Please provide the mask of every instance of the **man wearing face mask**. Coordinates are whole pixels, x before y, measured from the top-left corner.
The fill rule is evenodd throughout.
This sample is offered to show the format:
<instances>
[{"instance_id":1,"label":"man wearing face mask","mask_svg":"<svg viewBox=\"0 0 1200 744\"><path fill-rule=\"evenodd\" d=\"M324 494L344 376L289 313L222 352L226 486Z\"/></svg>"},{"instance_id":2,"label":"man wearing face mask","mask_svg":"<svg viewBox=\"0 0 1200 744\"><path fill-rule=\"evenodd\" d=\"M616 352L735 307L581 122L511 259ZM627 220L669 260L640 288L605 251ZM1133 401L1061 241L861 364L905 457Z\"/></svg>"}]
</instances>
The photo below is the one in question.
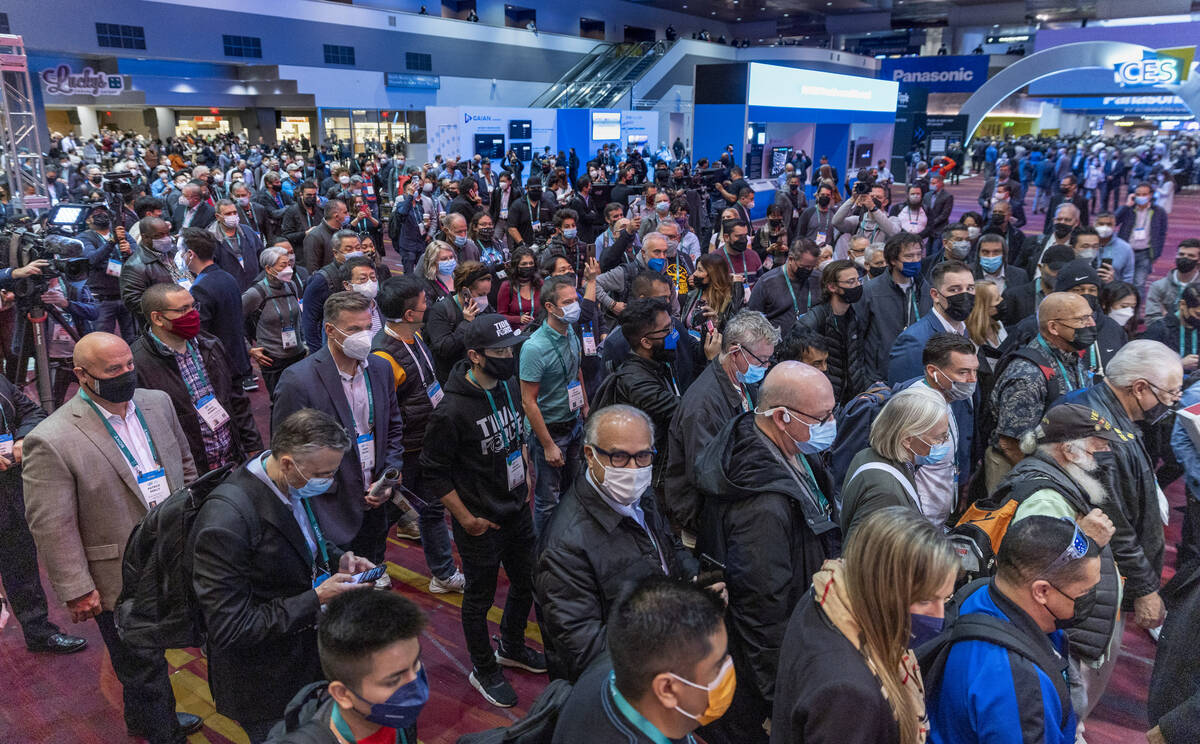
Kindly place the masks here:
<instances>
[{"instance_id":1,"label":"man wearing face mask","mask_svg":"<svg viewBox=\"0 0 1200 744\"><path fill-rule=\"evenodd\" d=\"M811 239L820 246L834 244L837 237L832 224L834 210L831 209L833 189L830 185L820 185L816 193L816 203L804 209L801 214L795 234Z\"/></svg>"},{"instance_id":2,"label":"man wearing face mask","mask_svg":"<svg viewBox=\"0 0 1200 744\"><path fill-rule=\"evenodd\" d=\"M146 217L138 222L141 234L138 245L120 269L119 285L122 304L136 317L142 318L140 303L142 294L149 286L159 283L175 283L189 290L193 278L176 261L176 241L170 236L170 224L157 217Z\"/></svg>"},{"instance_id":3,"label":"man wearing face mask","mask_svg":"<svg viewBox=\"0 0 1200 744\"><path fill-rule=\"evenodd\" d=\"M130 532L149 509L197 476L190 448L167 394L156 390L137 389L137 374L129 347L120 337L99 331L82 337L74 348L74 373L80 385L77 394L28 433L23 441L22 474L26 516L51 585L76 623L95 618L124 692L124 721L130 734L144 737L154 744L183 744L186 734L200 730L202 722L197 715L177 714L163 651L129 646L120 639L112 612L122 589L121 560Z\"/></svg>"},{"instance_id":4,"label":"man wearing face mask","mask_svg":"<svg viewBox=\"0 0 1200 744\"><path fill-rule=\"evenodd\" d=\"M832 485L817 454L828 448L836 438L835 400L830 383L820 371L799 362L783 362L771 369L764 379L757 407L730 420L697 456L695 479L705 499L704 528L696 547L724 564L730 611L730 642L740 683L729 714L721 723L735 741L765 741L762 725L771 713L780 647L791 611L826 558L830 556L839 534L832 510Z\"/></svg>"},{"instance_id":5,"label":"man wearing face mask","mask_svg":"<svg viewBox=\"0 0 1200 744\"><path fill-rule=\"evenodd\" d=\"M1096 341L1097 331L1094 312L1082 295L1066 292L1054 292L1043 300L1037 311L1038 333L1033 340L1013 350L1000 361L994 372L996 382L991 394L981 430L991 432L989 447L985 455L988 491L993 490L1003 476L1024 457L1019 445L1021 436L1035 426L1049 407L1064 394L1091 385L1091 374L1080 356Z\"/></svg>"},{"instance_id":6,"label":"man wearing face mask","mask_svg":"<svg viewBox=\"0 0 1200 744\"><path fill-rule=\"evenodd\" d=\"M314 408L335 417L354 439L354 449L340 462L332 490L312 499L312 507L328 540L369 559L373 563L382 563L389 522L384 504L392 497L392 489L380 483L388 469L402 469L403 431L390 364L371 354L371 300L356 292L336 292L323 303L325 344L320 350L285 370L277 384L271 418L275 426L299 408Z\"/></svg>"},{"instance_id":7,"label":"man wearing face mask","mask_svg":"<svg viewBox=\"0 0 1200 744\"><path fill-rule=\"evenodd\" d=\"M924 289L920 271L924 251L917 236L902 232L890 237L884 247L884 255L890 270L865 282L860 308L856 308L861 326L867 380L886 380L889 353L899 335L931 310L933 292Z\"/></svg>"},{"instance_id":8,"label":"man wearing face mask","mask_svg":"<svg viewBox=\"0 0 1200 744\"><path fill-rule=\"evenodd\" d=\"M653 742L692 742L691 732L702 726L710 726L726 713L739 683L731 659L722 603L714 593L669 577L649 576L642 578L611 612L606 635L612 663L594 663L574 686L558 718L552 744L573 744L584 741L594 744L621 744Z\"/></svg>"},{"instance_id":9,"label":"man wearing face mask","mask_svg":"<svg viewBox=\"0 0 1200 744\"><path fill-rule=\"evenodd\" d=\"M1078 218L1077 225L1088 225L1089 206L1087 198L1080 191L1077 175L1069 174L1061 177L1059 187L1059 193L1052 197L1049 203L1043 228L1043 234L1050 234L1053 221L1057 221L1058 209L1064 205L1074 205Z\"/></svg>"},{"instance_id":10,"label":"man wearing face mask","mask_svg":"<svg viewBox=\"0 0 1200 744\"><path fill-rule=\"evenodd\" d=\"M568 489L540 541L534 586L543 615L551 677L573 681L607 650L605 627L626 586L648 575L665 575L691 582L698 570L697 562L672 533L651 486L655 428L646 412L628 405L610 405L596 411L589 419L584 440L585 467ZM596 545L605 545L604 551L595 550Z\"/></svg>"},{"instance_id":11,"label":"man wearing face mask","mask_svg":"<svg viewBox=\"0 0 1200 744\"><path fill-rule=\"evenodd\" d=\"M1123 440L1124 433L1116 429L1097 412L1081 405L1064 404L1051 407L1037 427L1026 434L1020 445L1030 455L1015 467L980 507L991 511L1011 502L1017 505L1010 526L1035 514L1078 522L1081 531L1092 539L1100 550L1102 576L1097 586L1096 604L1086 618L1066 632L1071 645L1071 702L1082 721L1101 699L1119 653L1125 618L1118 616L1121 597L1121 580L1109 543L1114 530L1111 520L1096 506L1113 498L1111 477L1102 463L1111 456L1110 446Z\"/></svg>"},{"instance_id":12,"label":"man wearing face mask","mask_svg":"<svg viewBox=\"0 0 1200 744\"><path fill-rule=\"evenodd\" d=\"M198 307L202 330L220 339L236 383L248 392L257 389L247 349L245 318L242 309L242 292L236 280L214 262L217 245L209 232L190 228L183 232L184 267L197 278L190 289Z\"/></svg>"},{"instance_id":13,"label":"man wearing face mask","mask_svg":"<svg viewBox=\"0 0 1200 744\"><path fill-rule=\"evenodd\" d=\"M1151 283L1146 301L1145 318L1147 323L1164 316L1181 301L1186 286L1200 279L1200 239L1189 238L1180 241L1175 260L1175 268L1162 278Z\"/></svg>"},{"instance_id":14,"label":"man wearing face mask","mask_svg":"<svg viewBox=\"0 0 1200 744\"><path fill-rule=\"evenodd\" d=\"M333 260L311 275L305 285L301 303L304 341L310 352L314 352L320 349L323 341L322 320L324 302L342 284L342 268L347 260L363 256L357 232L344 229L336 232L333 236L334 253Z\"/></svg>"},{"instance_id":15,"label":"man wearing face mask","mask_svg":"<svg viewBox=\"0 0 1200 744\"><path fill-rule=\"evenodd\" d=\"M987 233L980 236L977 245L978 257L973 267L976 280L986 280L994 283L1002 296L1009 286L1019 286L1029 283L1029 278L1024 268L1007 262L1008 248L1004 237L994 233Z\"/></svg>"},{"instance_id":16,"label":"man wearing face mask","mask_svg":"<svg viewBox=\"0 0 1200 744\"><path fill-rule=\"evenodd\" d=\"M119 276L122 269L122 262L132 254L132 247L128 239L119 239L113 228L111 213L105 208L92 209L88 221L91 228L78 236L84 244L83 257L88 259L88 269L87 285L98 305L98 316L94 323L94 329L112 333L116 332L119 323L121 335L131 342L135 337L135 327L133 318L120 300Z\"/></svg>"},{"instance_id":17,"label":"man wearing face mask","mask_svg":"<svg viewBox=\"0 0 1200 744\"><path fill-rule=\"evenodd\" d=\"M1130 244L1135 256L1135 271L1134 286L1141 292L1144 288L1146 279L1153 263L1162 254L1168 225L1168 216L1165 210L1153 204L1153 187L1147 183L1138 183L1130 194L1126 203L1117 212L1115 217L1119 237Z\"/></svg>"},{"instance_id":18,"label":"man wearing face mask","mask_svg":"<svg viewBox=\"0 0 1200 744\"><path fill-rule=\"evenodd\" d=\"M1124 609L1134 611L1134 622L1149 631L1161 625L1164 612L1163 604L1158 592L1163 563L1164 545L1163 526L1167 523L1168 511L1166 499L1156 481L1154 463L1142 431L1152 428L1167 418L1180 400L1183 372L1178 354L1159 342L1141 339L1126 344L1107 365L1104 382L1064 396L1064 402L1088 405L1129 437L1112 445L1113 456L1107 462L1112 482L1119 485L1113 498L1098 505L1112 521L1116 530L1112 540L1114 556L1125 582Z\"/></svg>"},{"instance_id":19,"label":"man wearing face mask","mask_svg":"<svg viewBox=\"0 0 1200 744\"><path fill-rule=\"evenodd\" d=\"M426 326L437 379L444 383L447 379L451 369L466 354L465 339L470 321L487 310L487 300L492 281L491 269L479 262L470 261L455 265L453 276L454 294L428 308Z\"/></svg>"},{"instance_id":20,"label":"man wearing face mask","mask_svg":"<svg viewBox=\"0 0 1200 744\"><path fill-rule=\"evenodd\" d=\"M302 250L306 234L322 222L322 214L318 200L318 188L316 182L305 182L297 188L295 202L287 207L283 213L280 234L287 238L297 252Z\"/></svg>"},{"instance_id":21,"label":"man wearing face mask","mask_svg":"<svg viewBox=\"0 0 1200 744\"><path fill-rule=\"evenodd\" d=\"M886 188L881 184L872 183L867 194L856 194L842 202L833 217L833 226L840 234L835 245L834 257L843 258L847 255L847 243L850 237L857 234L865 235L873 242L883 241L900 232L900 228L888 217L884 207L886 199Z\"/></svg>"},{"instance_id":22,"label":"man wearing face mask","mask_svg":"<svg viewBox=\"0 0 1200 744\"><path fill-rule=\"evenodd\" d=\"M1075 741L1078 718L1068 691L1069 644L1064 630L1087 617L1094 605L1101 569L1098 546L1073 522L1037 514L1010 525L999 550L996 576L963 599L958 620L977 619L995 625L984 639L948 640L937 655L941 676L925 680L932 744L972 741L1014 741L1023 734L1027 740L1057 744L1070 744ZM1037 661L1009 649L1016 643L1037 649Z\"/></svg>"},{"instance_id":23,"label":"man wearing face mask","mask_svg":"<svg viewBox=\"0 0 1200 744\"><path fill-rule=\"evenodd\" d=\"M334 234L341 231L348 225L349 217L345 201L332 197L326 203L322 222L307 232L303 240L303 246L299 253L302 258L301 262L311 274L316 274L321 268L334 260L335 249Z\"/></svg>"},{"instance_id":24,"label":"man wearing face mask","mask_svg":"<svg viewBox=\"0 0 1200 744\"><path fill-rule=\"evenodd\" d=\"M797 325L805 327L821 335L828 349L826 376L830 379L838 403L844 405L869 385L862 360L863 348L855 308L863 294L863 285L855 264L848 260L833 260L820 274L822 302L814 307L797 321Z\"/></svg>"},{"instance_id":25,"label":"man wearing face mask","mask_svg":"<svg viewBox=\"0 0 1200 744\"><path fill-rule=\"evenodd\" d=\"M598 304L611 316L618 317L624 311L626 303L632 298L632 289L634 281L641 271L648 269L663 274L667 266L667 239L663 234L655 232L648 234L634 260L620 265L601 274L597 279L596 295ZM673 316L679 313L679 297L673 292L669 299ZM742 255L751 257L757 262L757 256L751 251L745 251ZM746 243L744 231L742 237L742 244Z\"/></svg>"},{"instance_id":26,"label":"man wearing face mask","mask_svg":"<svg viewBox=\"0 0 1200 744\"><path fill-rule=\"evenodd\" d=\"M242 291L248 288L260 271L258 256L264 247L262 241L252 227L242 223L235 203L227 198L217 202L217 218L207 231L217 240L217 251L214 259L218 265L232 276L237 279Z\"/></svg>"},{"instance_id":27,"label":"man wearing face mask","mask_svg":"<svg viewBox=\"0 0 1200 744\"><path fill-rule=\"evenodd\" d=\"M1095 215L1093 226L1100 239L1101 263L1100 271L1102 280L1106 283L1117 280L1132 284L1134 280L1135 257L1129 244L1115 234L1115 214L1105 211Z\"/></svg>"},{"instance_id":28,"label":"man wearing face mask","mask_svg":"<svg viewBox=\"0 0 1200 744\"><path fill-rule=\"evenodd\" d=\"M811 240L801 237L793 241L786 255L786 262L768 271L755 283L747 308L762 312L780 331L781 335L786 335L797 321L812 309L822 296L821 272L816 271L820 252L819 247Z\"/></svg>"},{"instance_id":29,"label":"man wearing face mask","mask_svg":"<svg viewBox=\"0 0 1200 744\"><path fill-rule=\"evenodd\" d=\"M506 666L538 674L546 672L545 657L525 646L525 630L533 600L534 531L526 480L526 464L522 456L523 434L521 400L512 348L524 338L499 314L487 313L470 322L465 342L468 355L454 366L445 384L445 396L430 417L420 460L432 494L439 498L453 517L453 531L466 579L461 615L464 636L472 667L468 681L491 705L510 708L520 701L500 668ZM488 613L495 599L498 571L502 565L509 581L498 650L489 639Z\"/></svg>"},{"instance_id":30,"label":"man wearing face mask","mask_svg":"<svg viewBox=\"0 0 1200 744\"><path fill-rule=\"evenodd\" d=\"M343 744L347 742L417 743L417 719L430 695L430 685L421 656L421 634L427 625L425 615L411 600L391 592L348 592L329 601L321 618L317 640L324 680L301 689L289 703L284 717L286 734L275 733L276 744Z\"/></svg>"},{"instance_id":31,"label":"man wearing face mask","mask_svg":"<svg viewBox=\"0 0 1200 744\"><path fill-rule=\"evenodd\" d=\"M557 203L543 198L543 187L540 177L531 177L527 183L524 195L514 200L507 218L509 245L514 248L520 245L532 247L541 241L542 228L551 224Z\"/></svg>"},{"instance_id":32,"label":"man wearing face mask","mask_svg":"<svg viewBox=\"0 0 1200 744\"><path fill-rule=\"evenodd\" d=\"M934 268L941 263L949 261L966 262L972 251L972 243L967 226L958 221L946 227L931 244L931 254L922 260L921 276L928 279Z\"/></svg>"},{"instance_id":33,"label":"man wearing face mask","mask_svg":"<svg viewBox=\"0 0 1200 744\"><path fill-rule=\"evenodd\" d=\"M170 396L178 418L191 446L193 459L205 473L230 463L236 464L264 447L254 420L248 398L233 376L223 344L215 337L203 332L196 302L188 291L174 284L158 284L148 288L142 299L143 314L148 328L132 347L140 386L165 392Z\"/></svg>"},{"instance_id":34,"label":"man wearing face mask","mask_svg":"<svg viewBox=\"0 0 1200 744\"><path fill-rule=\"evenodd\" d=\"M328 533L329 522L314 508L316 498L328 491L353 442L348 432L331 414L305 408L275 422L270 450L251 458L227 477L220 492L204 502L192 527L193 588L209 632L207 649L210 684L217 710L240 724L253 744L264 741L273 723L282 717L287 703L298 690L322 677L318 662L316 625L322 621L322 606L344 592L370 592L370 583L358 583L353 575L372 568L372 562L341 549Z\"/></svg>"},{"instance_id":35,"label":"man wearing face mask","mask_svg":"<svg viewBox=\"0 0 1200 744\"><path fill-rule=\"evenodd\" d=\"M982 227L981 234L998 234L1006 240L1008 247L1008 259L1010 263L1025 268L1030 260L1029 251L1035 250L1040 252L1041 246L1039 240L1027 239L1026 235L1012 224L1012 205L1007 202L1000 202L992 207L987 223Z\"/></svg>"}]
</instances>

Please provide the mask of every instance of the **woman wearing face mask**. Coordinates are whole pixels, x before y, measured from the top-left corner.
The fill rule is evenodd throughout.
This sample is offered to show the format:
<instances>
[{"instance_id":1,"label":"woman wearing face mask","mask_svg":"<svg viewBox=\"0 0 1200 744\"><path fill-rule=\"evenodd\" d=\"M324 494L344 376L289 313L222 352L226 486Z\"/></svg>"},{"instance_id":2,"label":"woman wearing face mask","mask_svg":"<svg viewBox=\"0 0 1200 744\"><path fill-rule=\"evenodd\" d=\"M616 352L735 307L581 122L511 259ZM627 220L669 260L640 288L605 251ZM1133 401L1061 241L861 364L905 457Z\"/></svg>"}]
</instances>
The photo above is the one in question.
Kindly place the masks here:
<instances>
[{"instance_id":1,"label":"woman wearing face mask","mask_svg":"<svg viewBox=\"0 0 1200 744\"><path fill-rule=\"evenodd\" d=\"M924 193L920 185L913 185L907 189L905 202L893 204L888 214L898 229L917 235L923 234L929 221L929 215L923 204Z\"/></svg>"},{"instance_id":2,"label":"woman wearing face mask","mask_svg":"<svg viewBox=\"0 0 1200 744\"><path fill-rule=\"evenodd\" d=\"M741 282L734 282L728 263L721 253L711 253L701 256L689 282L692 288L681 303L681 318L693 337L698 339L702 346L711 329L721 331L726 321L740 310L744 303L745 293Z\"/></svg>"},{"instance_id":3,"label":"woman wearing face mask","mask_svg":"<svg viewBox=\"0 0 1200 744\"><path fill-rule=\"evenodd\" d=\"M264 266L264 275L242 294L243 313L248 322L250 355L259 365L269 395L273 395L274 389L284 369L304 358L307 352L302 336L300 299L304 296L301 284L295 276L287 251L280 247L270 247L260 253L260 261Z\"/></svg>"},{"instance_id":4,"label":"woman wearing face mask","mask_svg":"<svg viewBox=\"0 0 1200 744\"><path fill-rule=\"evenodd\" d=\"M1114 281L1106 284L1100 289L1100 302L1102 311L1111 319L1123 328L1126 333L1126 340L1132 339L1137 330L1136 316L1140 301L1139 295L1133 285L1123 281Z\"/></svg>"},{"instance_id":5,"label":"woman wearing face mask","mask_svg":"<svg viewBox=\"0 0 1200 744\"><path fill-rule=\"evenodd\" d=\"M427 246L418 266L418 272L427 280L427 293L428 307L431 308L443 298L452 295L454 291L453 276L458 263L452 246L440 240L434 240Z\"/></svg>"},{"instance_id":6,"label":"woman wearing face mask","mask_svg":"<svg viewBox=\"0 0 1200 744\"><path fill-rule=\"evenodd\" d=\"M533 251L523 245L512 252L508 267L508 278L501 283L497 299L497 310L509 320L515 327L523 328L532 322L537 311L538 297L542 281L538 275Z\"/></svg>"},{"instance_id":7,"label":"woman wearing face mask","mask_svg":"<svg viewBox=\"0 0 1200 744\"><path fill-rule=\"evenodd\" d=\"M850 463L842 491L841 529L843 535L850 535L858 524L871 513L887 506L903 506L925 515L917 488L916 469L923 465L940 463L949 456L952 449L948 406L941 393L921 384L916 384L892 396L879 412L871 424L869 446L858 453Z\"/></svg>"},{"instance_id":8,"label":"woman wearing face mask","mask_svg":"<svg viewBox=\"0 0 1200 744\"><path fill-rule=\"evenodd\" d=\"M862 280L853 261L846 260L834 260L821 272L822 301L797 320L797 324L813 330L824 338L829 351L826 374L834 388L835 397L842 406L846 404L869 385L871 381L866 379L862 353L863 348L856 330L858 324L855 308L863 293Z\"/></svg>"},{"instance_id":9,"label":"woman wearing face mask","mask_svg":"<svg viewBox=\"0 0 1200 744\"><path fill-rule=\"evenodd\" d=\"M468 236L479 249L479 260L483 263L499 270L508 258L507 248L495 238L495 223L493 217L486 212L482 211L473 216L469 226Z\"/></svg>"},{"instance_id":10,"label":"woman wearing face mask","mask_svg":"<svg viewBox=\"0 0 1200 744\"><path fill-rule=\"evenodd\" d=\"M465 353L464 339L467 325L479 314L487 313L488 301L487 296L491 288L492 278L490 270L480 262L468 261L457 265L454 274L454 294L433 306L427 311L426 334L434 359L435 371L439 380L445 380L450 369Z\"/></svg>"},{"instance_id":11,"label":"woman wearing face mask","mask_svg":"<svg viewBox=\"0 0 1200 744\"><path fill-rule=\"evenodd\" d=\"M919 744L926 741L930 727L919 668L912 650L942 627L945 601L952 596L960 562L953 548L938 528L903 507L887 507L866 518L846 540L843 559L827 561L791 615L783 641L772 724L772 741L781 744L840 744L847 741L847 725L853 725L856 741L878 744Z\"/></svg>"},{"instance_id":12,"label":"woman wearing face mask","mask_svg":"<svg viewBox=\"0 0 1200 744\"><path fill-rule=\"evenodd\" d=\"M787 259L788 248L791 244L783 212L783 207L777 203L773 203L767 209L767 223L757 231L753 243L753 248L763 262L764 270L784 264ZM766 263L770 257L770 264Z\"/></svg>"}]
</instances>

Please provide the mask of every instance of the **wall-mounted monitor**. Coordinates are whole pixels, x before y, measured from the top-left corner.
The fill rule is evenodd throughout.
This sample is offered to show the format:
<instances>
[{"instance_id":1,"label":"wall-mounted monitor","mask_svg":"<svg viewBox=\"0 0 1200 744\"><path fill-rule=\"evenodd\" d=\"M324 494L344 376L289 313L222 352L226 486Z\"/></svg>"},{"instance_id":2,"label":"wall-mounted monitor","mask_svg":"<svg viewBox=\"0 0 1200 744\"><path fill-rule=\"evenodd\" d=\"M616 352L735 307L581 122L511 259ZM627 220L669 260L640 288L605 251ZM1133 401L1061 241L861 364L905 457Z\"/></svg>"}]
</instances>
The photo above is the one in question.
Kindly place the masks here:
<instances>
[{"instance_id":1,"label":"wall-mounted monitor","mask_svg":"<svg viewBox=\"0 0 1200 744\"><path fill-rule=\"evenodd\" d=\"M503 158L504 154L504 150L505 140L503 134L474 134L474 154L494 160L499 160Z\"/></svg>"},{"instance_id":2,"label":"wall-mounted monitor","mask_svg":"<svg viewBox=\"0 0 1200 744\"><path fill-rule=\"evenodd\" d=\"M621 137L621 112L592 112L591 131L591 140L596 141L615 140L619 141Z\"/></svg>"},{"instance_id":3,"label":"wall-mounted monitor","mask_svg":"<svg viewBox=\"0 0 1200 744\"><path fill-rule=\"evenodd\" d=\"M529 140L532 136L532 124L531 120L511 120L508 125L510 140Z\"/></svg>"},{"instance_id":4,"label":"wall-mounted monitor","mask_svg":"<svg viewBox=\"0 0 1200 744\"><path fill-rule=\"evenodd\" d=\"M531 143L525 142L527 143L512 143L511 147L515 152L519 160L523 162L531 161L533 152Z\"/></svg>"}]
</instances>

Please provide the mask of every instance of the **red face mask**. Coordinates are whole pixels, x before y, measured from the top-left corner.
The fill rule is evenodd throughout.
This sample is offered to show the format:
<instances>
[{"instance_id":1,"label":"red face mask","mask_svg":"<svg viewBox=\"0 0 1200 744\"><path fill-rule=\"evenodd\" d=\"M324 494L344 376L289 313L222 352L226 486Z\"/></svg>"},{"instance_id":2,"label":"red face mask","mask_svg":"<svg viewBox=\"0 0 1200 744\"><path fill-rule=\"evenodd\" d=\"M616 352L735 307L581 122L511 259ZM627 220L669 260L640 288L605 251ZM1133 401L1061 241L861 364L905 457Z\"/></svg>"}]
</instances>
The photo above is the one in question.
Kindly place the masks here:
<instances>
[{"instance_id":1,"label":"red face mask","mask_svg":"<svg viewBox=\"0 0 1200 744\"><path fill-rule=\"evenodd\" d=\"M201 329L201 319L197 309L193 309L179 317L171 321L171 332L185 339L191 339L198 335Z\"/></svg>"}]
</instances>

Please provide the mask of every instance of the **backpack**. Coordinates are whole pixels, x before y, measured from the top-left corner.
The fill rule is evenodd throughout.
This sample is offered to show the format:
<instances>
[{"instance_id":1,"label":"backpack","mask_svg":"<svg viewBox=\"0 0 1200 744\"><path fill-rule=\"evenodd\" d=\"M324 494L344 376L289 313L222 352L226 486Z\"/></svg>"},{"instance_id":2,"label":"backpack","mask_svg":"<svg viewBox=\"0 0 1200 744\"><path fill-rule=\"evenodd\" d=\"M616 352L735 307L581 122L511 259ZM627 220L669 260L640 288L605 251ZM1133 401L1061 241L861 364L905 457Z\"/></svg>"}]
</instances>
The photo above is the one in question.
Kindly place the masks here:
<instances>
[{"instance_id":1,"label":"backpack","mask_svg":"<svg viewBox=\"0 0 1200 744\"><path fill-rule=\"evenodd\" d=\"M837 420L837 434L834 442L830 449L830 475L833 486L834 498L840 512L841 504L840 493L851 462L857 453L869 446L869 436L871 424L879 411L893 395L893 389L884 382L878 380L866 390L856 396L844 406Z\"/></svg>"},{"instance_id":2,"label":"backpack","mask_svg":"<svg viewBox=\"0 0 1200 744\"><path fill-rule=\"evenodd\" d=\"M122 589L114 610L114 620L122 642L134 647L156 649L197 647L201 644L204 625L192 585L191 530L200 507L211 498L223 498L236 507L238 502L228 497L239 492L231 486L220 484L235 467L230 464L207 473L192 483L176 490L162 502L149 510L130 534L122 562ZM242 514L252 526L252 535L261 535L257 514L252 509L250 515Z\"/></svg>"},{"instance_id":3,"label":"backpack","mask_svg":"<svg viewBox=\"0 0 1200 744\"><path fill-rule=\"evenodd\" d=\"M572 684L562 679L554 679L534 701L525 717L508 727L501 727L464 735L457 740L457 744L549 744L552 740L560 712L567 700L572 689Z\"/></svg>"},{"instance_id":4,"label":"backpack","mask_svg":"<svg viewBox=\"0 0 1200 744\"><path fill-rule=\"evenodd\" d=\"M1056 368L1045 364L1045 360L1029 347L1019 347L1005 354L997 364L992 374L993 386L998 385L1006 369L1014 360L1022 359L1035 365L1041 372L1045 381L1047 392L1046 404L1047 408L1068 391L1066 382ZM990 400L982 404L978 422L978 431L988 433L993 432L999 422L996 411Z\"/></svg>"}]
</instances>

